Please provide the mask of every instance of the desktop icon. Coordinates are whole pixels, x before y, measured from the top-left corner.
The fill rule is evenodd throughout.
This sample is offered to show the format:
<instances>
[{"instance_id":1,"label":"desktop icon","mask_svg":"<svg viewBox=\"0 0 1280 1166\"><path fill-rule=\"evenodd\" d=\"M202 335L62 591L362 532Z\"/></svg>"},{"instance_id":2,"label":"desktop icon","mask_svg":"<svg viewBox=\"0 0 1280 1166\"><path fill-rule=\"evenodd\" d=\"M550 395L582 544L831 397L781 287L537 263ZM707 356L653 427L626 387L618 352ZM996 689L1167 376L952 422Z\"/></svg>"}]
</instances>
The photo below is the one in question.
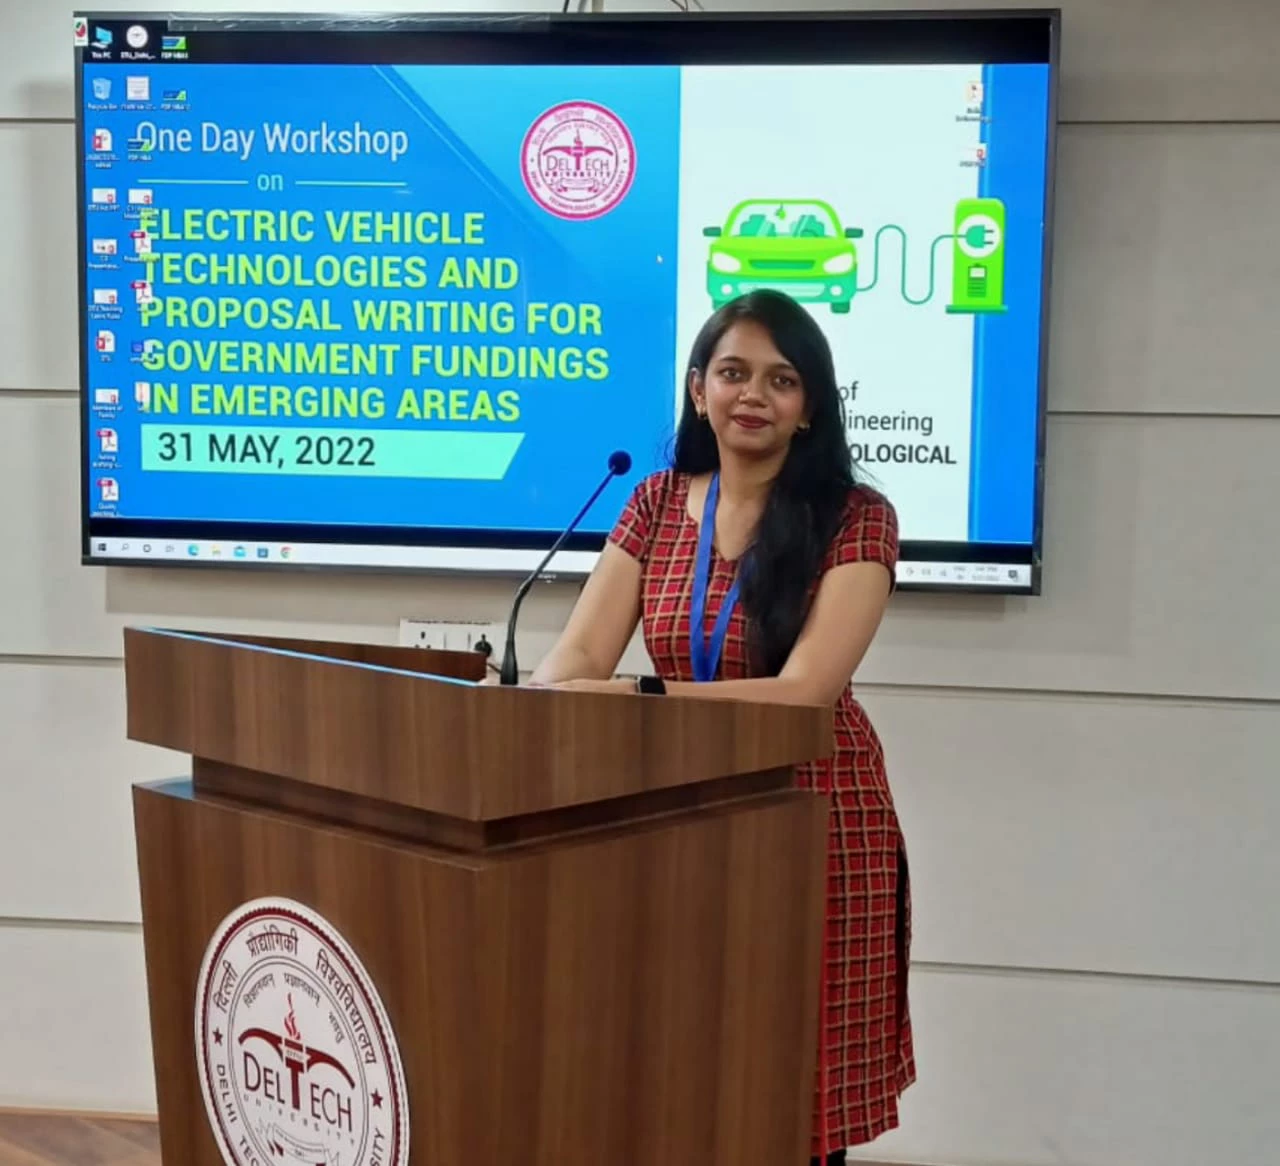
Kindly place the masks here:
<instances>
[{"instance_id":1,"label":"desktop icon","mask_svg":"<svg viewBox=\"0 0 1280 1166\"><path fill-rule=\"evenodd\" d=\"M102 329L97 332L95 339L95 349L98 353L105 354L110 354L115 352L116 346L116 338L113 331L106 329Z\"/></svg>"},{"instance_id":2,"label":"desktop icon","mask_svg":"<svg viewBox=\"0 0 1280 1166\"><path fill-rule=\"evenodd\" d=\"M100 497L103 502L117 502L119 499L119 489L118 482L113 478L98 478L97 483L100 493Z\"/></svg>"},{"instance_id":3,"label":"desktop icon","mask_svg":"<svg viewBox=\"0 0 1280 1166\"><path fill-rule=\"evenodd\" d=\"M128 191L128 201L130 205L137 206L149 206L153 204L154 197L152 188L130 188Z\"/></svg>"},{"instance_id":4,"label":"desktop icon","mask_svg":"<svg viewBox=\"0 0 1280 1166\"><path fill-rule=\"evenodd\" d=\"M93 305L101 307L118 306L118 293L116 289L112 288L96 288L93 292Z\"/></svg>"},{"instance_id":5,"label":"desktop icon","mask_svg":"<svg viewBox=\"0 0 1280 1166\"><path fill-rule=\"evenodd\" d=\"M117 205L118 199L116 188L94 187L91 191L91 200L94 205L103 206L112 206Z\"/></svg>"},{"instance_id":6,"label":"desktop icon","mask_svg":"<svg viewBox=\"0 0 1280 1166\"><path fill-rule=\"evenodd\" d=\"M94 395L94 401L96 406L117 406L119 403L119 389L108 387L95 388Z\"/></svg>"},{"instance_id":7,"label":"desktop icon","mask_svg":"<svg viewBox=\"0 0 1280 1166\"><path fill-rule=\"evenodd\" d=\"M100 102L106 102L110 100L112 84L110 79L106 78L94 78L91 84L92 92L94 100Z\"/></svg>"},{"instance_id":8,"label":"desktop icon","mask_svg":"<svg viewBox=\"0 0 1280 1166\"><path fill-rule=\"evenodd\" d=\"M134 388L134 400L136 405L144 412L148 410L150 401L151 391L151 385L149 381L135 381Z\"/></svg>"},{"instance_id":9,"label":"desktop icon","mask_svg":"<svg viewBox=\"0 0 1280 1166\"><path fill-rule=\"evenodd\" d=\"M92 242L92 254L100 256L113 256L117 254L118 246L116 239L95 238Z\"/></svg>"},{"instance_id":10,"label":"desktop icon","mask_svg":"<svg viewBox=\"0 0 1280 1166\"><path fill-rule=\"evenodd\" d=\"M187 52L187 39L186 35L162 35L162 50L169 52Z\"/></svg>"},{"instance_id":11,"label":"desktop icon","mask_svg":"<svg viewBox=\"0 0 1280 1166\"><path fill-rule=\"evenodd\" d=\"M98 128L93 131L92 138L92 150L95 152L110 152L113 148L113 138L111 132L104 128Z\"/></svg>"},{"instance_id":12,"label":"desktop icon","mask_svg":"<svg viewBox=\"0 0 1280 1166\"><path fill-rule=\"evenodd\" d=\"M150 102L150 77L144 76L126 76L126 99L131 102Z\"/></svg>"},{"instance_id":13,"label":"desktop icon","mask_svg":"<svg viewBox=\"0 0 1280 1166\"><path fill-rule=\"evenodd\" d=\"M101 26L97 26L94 31L94 39L95 45L99 48L109 48L113 43L114 38L111 30Z\"/></svg>"},{"instance_id":14,"label":"desktop icon","mask_svg":"<svg viewBox=\"0 0 1280 1166\"><path fill-rule=\"evenodd\" d=\"M149 40L149 35L147 29L141 25L136 24L130 26L126 31L125 37L126 41L130 47L136 50L140 50L146 46Z\"/></svg>"}]
</instances>

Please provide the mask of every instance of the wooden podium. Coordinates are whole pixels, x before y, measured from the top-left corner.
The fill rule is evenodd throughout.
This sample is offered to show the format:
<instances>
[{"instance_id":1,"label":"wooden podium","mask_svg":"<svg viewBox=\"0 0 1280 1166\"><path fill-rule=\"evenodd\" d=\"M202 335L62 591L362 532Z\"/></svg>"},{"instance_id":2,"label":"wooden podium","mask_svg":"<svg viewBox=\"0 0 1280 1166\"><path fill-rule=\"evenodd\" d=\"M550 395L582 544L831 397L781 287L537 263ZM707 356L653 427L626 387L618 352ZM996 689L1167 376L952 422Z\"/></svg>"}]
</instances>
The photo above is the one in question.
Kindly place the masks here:
<instances>
[{"instance_id":1,"label":"wooden podium","mask_svg":"<svg viewBox=\"0 0 1280 1166\"><path fill-rule=\"evenodd\" d=\"M135 787L134 802L153 1046L164 1166L690 1166L798 1166L807 1161L814 1083L825 886L826 798L791 789L791 766L830 754L831 711L722 701L479 686L485 662L476 654L156 630L125 632L129 738L192 755L191 778Z\"/></svg>"}]
</instances>

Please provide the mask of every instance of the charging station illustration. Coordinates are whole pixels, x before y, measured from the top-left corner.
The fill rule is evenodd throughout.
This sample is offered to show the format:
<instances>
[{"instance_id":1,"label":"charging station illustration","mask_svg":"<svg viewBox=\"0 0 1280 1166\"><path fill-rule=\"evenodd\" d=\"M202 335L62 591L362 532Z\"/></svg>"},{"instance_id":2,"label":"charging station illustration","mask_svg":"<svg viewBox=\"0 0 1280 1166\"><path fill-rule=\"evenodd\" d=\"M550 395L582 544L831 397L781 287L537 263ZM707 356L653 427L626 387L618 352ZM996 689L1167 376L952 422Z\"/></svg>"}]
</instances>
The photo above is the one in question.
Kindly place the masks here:
<instances>
[{"instance_id":1,"label":"charging station illustration","mask_svg":"<svg viewBox=\"0 0 1280 1166\"><path fill-rule=\"evenodd\" d=\"M1008 310L1004 300L1005 208L1001 200L990 198L967 198L956 204L953 243L953 270L952 297L946 311L957 314L998 313Z\"/></svg>"},{"instance_id":2,"label":"charging station illustration","mask_svg":"<svg viewBox=\"0 0 1280 1166\"><path fill-rule=\"evenodd\" d=\"M880 282L882 242L892 234L901 239L900 296L910 306L922 306L932 301L937 291L938 251L951 245L952 285L946 313L972 315L1004 312L1006 207L1000 199L969 196L956 202L951 230L933 238L929 250L928 283L923 295L913 295L908 286L908 231L894 222L879 227L871 241L870 277L861 282L862 269L856 241L864 238L863 228L843 226L832 204L820 199L746 199L733 206L722 225L705 227L702 234L710 240L705 283L713 308L754 289L769 288L784 292L803 303L826 304L837 314L849 313L854 298L874 290Z\"/></svg>"}]
</instances>

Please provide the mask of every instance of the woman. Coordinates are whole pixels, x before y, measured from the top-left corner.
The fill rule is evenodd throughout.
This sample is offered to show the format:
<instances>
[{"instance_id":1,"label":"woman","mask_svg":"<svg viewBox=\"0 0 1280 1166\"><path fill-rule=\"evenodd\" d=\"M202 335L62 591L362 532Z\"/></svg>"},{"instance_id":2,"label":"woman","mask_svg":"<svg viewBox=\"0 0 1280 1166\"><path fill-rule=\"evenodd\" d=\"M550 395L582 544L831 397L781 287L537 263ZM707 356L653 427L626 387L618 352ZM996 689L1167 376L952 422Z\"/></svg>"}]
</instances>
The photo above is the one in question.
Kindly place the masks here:
<instances>
[{"instance_id":1,"label":"woman","mask_svg":"<svg viewBox=\"0 0 1280 1166\"><path fill-rule=\"evenodd\" d=\"M804 309L782 294L759 290L725 305L708 320L693 345L672 468L641 483L629 501L557 645L534 673L532 683L590 690L633 691L836 706L836 751L832 759L799 769L799 784L831 796L826 953L812 1146L813 1161L844 1162L844 1147L865 1143L897 1125L897 1098L916 1076L905 990L909 937L909 897L904 850L876 733L851 691L851 679L881 621L892 588L897 555L896 513L885 498L855 482L832 357L821 330ZM639 620L658 677L640 681L611 678Z\"/></svg>"}]
</instances>

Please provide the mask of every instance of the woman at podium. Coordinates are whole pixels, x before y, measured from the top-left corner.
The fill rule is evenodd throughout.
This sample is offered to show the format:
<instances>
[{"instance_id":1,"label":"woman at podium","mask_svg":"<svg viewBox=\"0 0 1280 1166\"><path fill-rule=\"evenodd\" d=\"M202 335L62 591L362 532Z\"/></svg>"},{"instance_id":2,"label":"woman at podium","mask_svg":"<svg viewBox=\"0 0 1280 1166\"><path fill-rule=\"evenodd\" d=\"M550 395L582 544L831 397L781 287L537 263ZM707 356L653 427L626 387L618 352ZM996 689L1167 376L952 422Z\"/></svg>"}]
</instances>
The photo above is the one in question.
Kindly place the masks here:
<instances>
[{"instance_id":1,"label":"woman at podium","mask_svg":"<svg viewBox=\"0 0 1280 1166\"><path fill-rule=\"evenodd\" d=\"M566 688L834 705L836 749L832 759L798 769L799 784L831 797L825 961L811 1151L814 1162L843 1162L846 1147L867 1143L898 1124L898 1097L916 1077L906 991L910 917L905 851L876 732L852 692L851 678L876 633L894 584L898 523L891 503L855 478L831 351L820 328L803 308L779 292L757 291L724 305L706 323L693 344L671 469L642 481L628 502L559 641L533 675L532 683ZM657 676L633 680L613 676L639 621Z\"/></svg>"}]
</instances>

